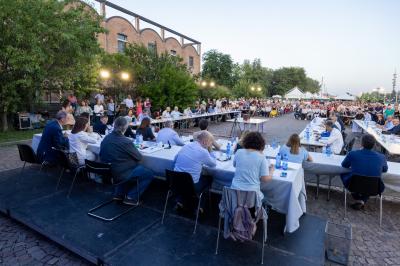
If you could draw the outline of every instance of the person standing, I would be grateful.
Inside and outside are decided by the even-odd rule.
[[[142,108],[142,101],[141,97],[138,97],[136,101],[136,117],[139,117],[140,113],[141,115],[143,111]]]
[[[134,105],[131,95],[127,95],[127,97],[124,101],[124,103],[128,109],[133,109]]]

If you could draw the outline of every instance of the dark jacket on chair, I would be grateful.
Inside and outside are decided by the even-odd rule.
[[[41,138],[37,151],[37,156],[40,162],[46,161],[52,164],[57,164],[57,158],[56,153],[52,150],[52,146],[58,149],[69,149],[69,143],[68,138],[65,138],[63,134],[61,125],[56,120],[50,122],[46,125]]]
[[[112,170],[113,174],[116,179],[121,181],[129,178],[132,171],[137,167],[138,163],[143,157],[133,144],[132,140],[114,131],[105,137],[101,143],[100,150],[100,158],[103,163],[112,163]]]

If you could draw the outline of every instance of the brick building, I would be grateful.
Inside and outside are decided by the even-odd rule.
[[[102,26],[107,30],[107,34],[99,34],[98,39],[101,47],[110,53],[123,52],[125,47],[126,43],[140,43],[149,49],[155,50],[158,54],[165,52],[176,56],[180,56],[193,74],[197,74],[200,72],[201,56],[201,43],[191,38],[139,15],[123,8],[108,1],[100,0],[96,0],[100,5],[100,15],[105,18]],[[119,16],[115,16],[107,17],[107,8],[111,8],[120,12],[124,13],[125,17]],[[143,21],[157,29],[148,28],[141,28],[141,22]],[[172,34],[177,37],[165,37],[166,33]],[[132,18],[131,21],[124,17]]]

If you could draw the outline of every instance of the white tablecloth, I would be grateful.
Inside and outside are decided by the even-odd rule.
[[[261,189],[265,195],[265,200],[274,209],[282,213],[286,214],[286,231],[291,233],[298,229],[299,225],[299,219],[306,210],[306,193],[304,179],[304,172],[301,165],[289,163],[289,167],[286,178],[280,177],[281,170],[275,170],[272,182],[262,184]],[[143,157],[141,164],[150,169],[157,175],[161,176],[165,176],[165,169],[173,169],[175,156],[182,147],[172,145],[171,149],[163,149],[150,153],[142,153]],[[230,186],[236,169],[233,165],[233,159],[224,162],[218,161],[216,168],[207,168],[203,169],[209,174],[212,175],[217,187]],[[88,149],[96,154],[100,153],[100,143],[88,145]],[[36,150],[42,134],[35,134],[32,140],[32,147]]]

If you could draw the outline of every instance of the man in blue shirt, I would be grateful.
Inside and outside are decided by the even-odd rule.
[[[171,121],[166,121],[164,124],[164,128],[159,131],[156,139],[157,143],[161,142],[164,144],[168,144],[168,143],[172,145],[184,146],[185,144],[178,134],[173,128],[174,127],[174,123]]]
[[[373,136],[369,135],[365,135],[362,139],[362,145],[363,149],[349,152],[345,158],[342,163],[342,167],[351,168],[351,173],[342,174],[341,178],[345,187],[348,188],[351,178],[354,175],[367,176],[381,178],[382,172],[387,172],[388,168],[386,159],[383,154],[376,152],[372,150],[375,144],[375,140]],[[359,210],[364,208],[364,205],[368,199],[368,196],[363,195],[356,193],[352,193],[353,198],[358,202],[352,204],[352,208]],[[384,189],[384,186],[382,186],[382,193]]]

